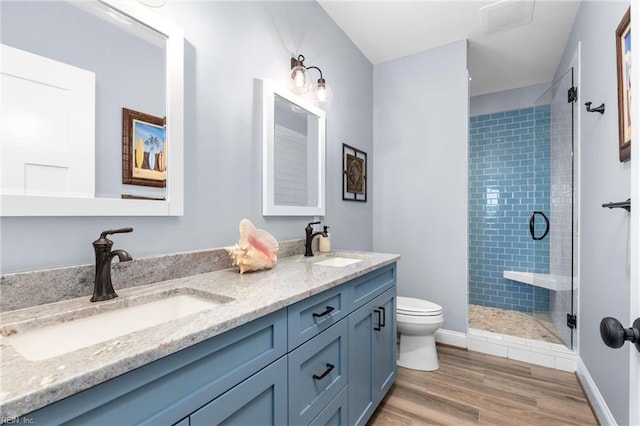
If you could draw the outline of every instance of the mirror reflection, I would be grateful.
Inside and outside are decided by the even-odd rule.
[[[318,148],[318,135],[317,116],[276,94],[274,102],[275,106],[274,115],[274,200],[276,205],[291,206],[313,206],[318,204],[318,190],[317,186],[318,172],[318,165],[316,155]]]
[[[154,199],[167,197],[164,184],[123,184],[123,108],[162,119],[166,116],[167,83],[165,35],[97,1],[70,2],[58,1],[34,2],[2,1],[0,35],[3,44],[2,109],[3,122],[11,123],[0,131],[3,154],[3,194],[109,198],[120,198],[124,195]],[[161,155],[165,140],[143,141],[140,145],[134,142],[129,161],[135,161],[135,147],[142,147],[142,158],[150,159],[140,163],[140,168],[153,166],[156,172],[170,167],[171,160]]]
[[[325,112],[314,105],[286,90],[277,88],[270,81],[263,81],[263,215],[272,216],[307,216],[324,215],[325,177]]]

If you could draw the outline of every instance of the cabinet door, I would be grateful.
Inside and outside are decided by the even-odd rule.
[[[285,356],[241,383],[194,413],[190,417],[190,426],[202,425],[207,426],[222,424],[229,425],[282,425],[287,424],[287,357]]]
[[[349,370],[349,425],[364,425],[367,421],[395,379],[396,328],[395,323],[395,286],[366,304],[352,313],[348,318]]]
[[[395,287],[372,301],[374,312],[375,321],[379,315],[381,320],[380,330],[374,330],[374,350],[372,355],[373,363],[373,371],[374,405],[377,406],[394,382],[396,374],[397,348],[396,323],[396,302]],[[378,315],[375,310],[380,312]]]

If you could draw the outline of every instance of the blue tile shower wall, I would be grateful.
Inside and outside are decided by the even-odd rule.
[[[534,210],[540,210],[549,216],[550,206],[550,107],[546,105],[470,117],[469,224],[469,303],[524,312],[549,311],[549,290],[505,279],[502,274],[506,270],[549,273],[549,237],[539,241],[532,241],[529,230],[529,218]],[[542,221],[539,215],[536,219],[536,235],[542,235]]]

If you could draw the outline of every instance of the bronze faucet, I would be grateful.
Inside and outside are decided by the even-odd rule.
[[[102,232],[99,239],[93,242],[93,246],[95,251],[96,265],[94,293],[91,302],[103,301],[118,297],[113,287],[111,279],[111,262],[114,256],[118,256],[120,262],[132,260],[131,255],[124,250],[110,250],[114,242],[106,238],[107,235],[118,233],[125,233],[132,232],[134,228],[120,228],[122,229],[109,230]]]
[[[327,231],[328,227],[325,226],[323,231],[319,232],[313,233],[313,229],[312,225],[320,224],[322,222],[318,221],[309,223],[305,229],[306,236],[305,245],[305,257],[314,256],[313,252],[311,247],[313,239],[314,238],[319,235],[323,235],[324,237],[328,237]]]

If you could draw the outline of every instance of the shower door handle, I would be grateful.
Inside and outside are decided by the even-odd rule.
[[[549,221],[547,217],[543,212],[539,211],[534,211],[529,221],[529,228],[531,236],[533,240],[541,240],[545,238],[549,232],[550,225]],[[539,237],[535,237],[535,217],[537,214],[541,215],[545,221],[546,226],[543,234]]]

